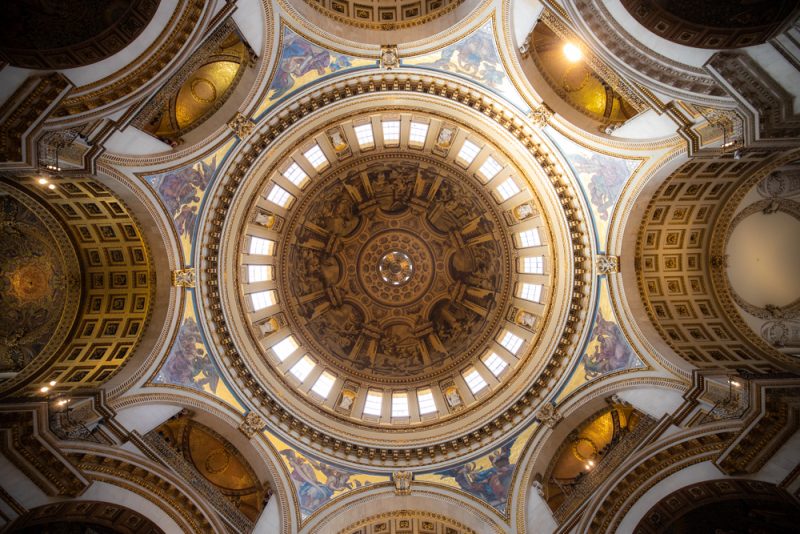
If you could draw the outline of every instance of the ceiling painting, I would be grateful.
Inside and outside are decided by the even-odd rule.
[[[208,393],[225,402],[240,412],[244,412],[244,408],[233,394],[221,374],[214,358],[211,354],[206,343],[204,335],[198,322],[194,292],[188,289],[185,293],[184,312],[183,319],[174,343],[164,363],[153,380],[154,384],[174,385]]]
[[[494,33],[493,22],[489,20],[466,37],[451,45],[427,54],[401,59],[401,65],[433,69],[452,73],[478,83],[504,98],[524,113],[528,113],[530,109],[515,87],[507,73],[497,47]]]
[[[287,26],[283,26],[280,48],[280,55],[273,73],[266,98],[254,114],[255,117],[260,117],[274,104],[286,96],[314,82],[335,74],[361,68],[374,67],[378,64],[377,59],[361,58],[333,51],[311,42]]]
[[[644,365],[636,355],[620,328],[611,304],[607,278],[603,275],[599,280],[599,290],[597,308],[589,340],[580,359],[574,369],[569,380],[558,396],[559,401],[582,385],[613,372],[644,367]]]
[[[237,141],[232,138],[215,152],[201,159],[178,168],[142,177],[156,191],[174,224],[175,229],[180,240],[186,264],[191,264],[194,237],[196,224],[199,218],[206,191],[213,180],[216,172],[227,154]]]
[[[271,433],[265,431],[264,434],[281,457],[293,483],[302,519],[306,520],[312,514],[330,502],[356,489],[390,481],[390,476],[360,473],[318,461],[290,446]]]
[[[608,230],[614,208],[624,186],[633,175],[642,161],[633,159],[626,159],[606,155],[579,145],[551,127],[546,127],[545,132],[558,147],[578,179],[587,202],[590,206],[598,242],[598,248],[602,251],[608,238]]]
[[[491,452],[476,459],[469,460],[450,468],[432,473],[417,475],[414,480],[437,483],[457,488],[486,503],[505,515],[509,498],[509,491],[514,478],[514,472],[518,461],[529,439],[538,425],[532,424],[517,436]]]

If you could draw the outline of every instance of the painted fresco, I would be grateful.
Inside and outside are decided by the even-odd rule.
[[[317,461],[289,446],[271,433],[265,431],[264,433],[283,460],[296,491],[302,518],[304,520],[324,505],[353,490],[378,483],[390,481],[390,477],[360,473]]]
[[[215,361],[209,351],[198,323],[194,299],[194,292],[186,290],[185,295],[185,301],[183,321],[169,353],[164,363],[153,380],[155,384],[170,384],[185,387],[212,394],[242,412],[243,408],[231,392],[220,373]]]
[[[284,25],[281,43],[281,52],[267,93],[267,97],[256,112],[254,116],[258,117],[272,105],[283,97],[322,77],[332,74],[367,66],[377,66],[377,60],[356,57],[331,51],[309,41]]]
[[[421,67],[447,71],[467,78],[480,84],[503,97],[526,114],[530,109],[514,86],[504,67],[494,39],[493,25],[491,21],[487,21],[484,25],[456,43],[434,52],[401,60],[401,65]]]
[[[584,351],[567,384],[557,397],[560,400],[581,385],[603,376],[609,373],[644,366],[628,343],[618,324],[612,308],[607,279],[604,275],[598,280],[599,284],[598,306],[589,340]]]
[[[580,146],[564,136],[551,127],[547,127],[545,131],[550,138],[559,148],[575,174],[578,178],[588,202],[591,207],[598,238],[598,246],[602,248],[607,241],[609,224],[613,210],[623,188],[640,164],[640,160],[626,159],[601,154]]]
[[[525,446],[537,425],[532,424],[516,437],[508,441],[503,445],[486,455],[445,470],[427,474],[416,475],[415,480],[431,482],[448,485],[462,490],[492,506],[500,512],[505,513],[509,496],[509,492],[517,463]]]
[[[190,264],[194,234],[205,192],[213,180],[216,172],[223,159],[235,142],[233,139],[212,154],[200,160],[176,169],[152,175],[144,176],[144,180],[155,190],[172,219],[184,253],[185,263]]]

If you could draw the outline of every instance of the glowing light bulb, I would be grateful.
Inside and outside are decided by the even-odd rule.
[[[566,43],[563,48],[563,51],[568,61],[573,63],[581,60],[583,56],[581,49],[576,45],[572,43]]]
[[[54,190],[56,188],[55,184],[49,184],[48,187],[49,189]]]
[[[45,393],[49,391],[49,387],[48,386],[44,386],[40,388],[40,392],[43,393]]]
[[[39,184],[42,185],[46,185],[48,182],[48,180],[44,178],[39,178],[38,181]]]
[[[56,382],[57,381],[53,380],[49,382],[49,385],[52,387],[56,385]]]

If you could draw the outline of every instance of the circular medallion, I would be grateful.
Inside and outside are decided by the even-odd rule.
[[[434,278],[434,267],[432,253],[424,241],[407,230],[399,229],[382,232],[370,238],[361,250],[356,267],[359,281],[368,296],[381,305],[394,307],[407,305],[419,299],[429,288]]]
[[[378,271],[382,279],[387,283],[391,285],[396,286],[404,284],[410,280],[414,270],[413,262],[406,253],[399,251],[392,251],[385,254],[378,263]]]
[[[193,98],[200,103],[210,103],[215,101],[217,97],[216,88],[212,82],[204,78],[197,78],[193,79],[190,85],[190,91]]]

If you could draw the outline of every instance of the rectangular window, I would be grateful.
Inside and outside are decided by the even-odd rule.
[[[315,362],[307,355],[304,355],[300,360],[296,362],[294,366],[289,370],[296,378],[302,382],[306,379],[315,366]]]
[[[249,251],[250,254],[257,255],[272,255],[273,253],[275,243],[274,241],[257,237],[251,237]]]
[[[470,165],[480,151],[480,147],[468,140],[465,140],[458,154],[457,159],[466,165]]]
[[[282,340],[271,347],[273,351],[276,355],[280,361],[283,361],[295,351],[299,346],[293,337],[290,335]]]
[[[526,273],[537,274],[543,274],[543,256],[535,256],[533,257],[524,257],[522,264],[522,272]]]
[[[250,283],[266,281],[272,279],[272,266],[266,265],[248,265],[248,280]]]
[[[542,285],[538,284],[523,283],[521,289],[520,294],[520,298],[531,301],[535,302],[539,302],[541,297]]]
[[[371,148],[375,145],[374,141],[372,123],[366,123],[354,127],[354,131],[355,131],[360,148]]]
[[[520,246],[523,248],[526,248],[541,245],[538,229],[534,228],[534,229],[523,231],[518,234]]]
[[[267,200],[277,205],[282,207],[286,207],[291,201],[293,197],[290,193],[281,187],[274,183],[273,186],[267,196]]]
[[[428,123],[411,122],[410,126],[409,145],[416,147],[420,147],[424,146],[426,139],[429,127]]]
[[[324,398],[327,398],[329,394],[336,379],[335,376],[325,371],[319,377],[312,387],[312,391]]]
[[[477,393],[486,387],[487,383],[475,368],[469,368],[463,375],[466,382],[473,394]]]
[[[487,182],[493,178],[499,173],[502,168],[500,164],[490,156],[484,161],[484,162],[478,170],[478,174],[482,177],[485,182]]]
[[[519,337],[508,331],[505,331],[504,335],[500,342],[501,345],[513,354],[517,353],[523,342],[523,339]]]
[[[283,174],[288,180],[298,187],[302,187],[309,177],[295,161],[286,169]]]
[[[398,146],[400,137],[400,120],[388,120],[386,121],[382,121],[383,139],[384,137],[384,145],[389,146]]]
[[[392,417],[400,418],[409,416],[408,395],[404,392],[395,392],[392,396]]]
[[[510,198],[516,194],[520,192],[520,190],[518,186],[512,178],[508,178],[496,188],[496,190],[501,199],[504,201]]]
[[[264,291],[256,292],[251,294],[251,298],[254,309],[254,311],[258,311],[265,308],[271,306],[276,303],[276,292],[273,290]]]
[[[315,169],[320,170],[328,165],[328,161],[323,152],[319,146],[315,144],[310,148],[304,152],[304,155],[309,162],[313,165]]]
[[[364,408],[364,414],[376,416],[380,416],[382,411],[382,392],[373,390],[369,390],[366,400]]]
[[[419,408],[419,413],[423,415],[431,413],[438,411],[437,410],[434,397],[432,391],[429,389],[420,389],[417,393]]]
[[[496,376],[497,378],[508,365],[500,356],[493,352],[487,356],[483,359],[484,363],[491,372]]]

